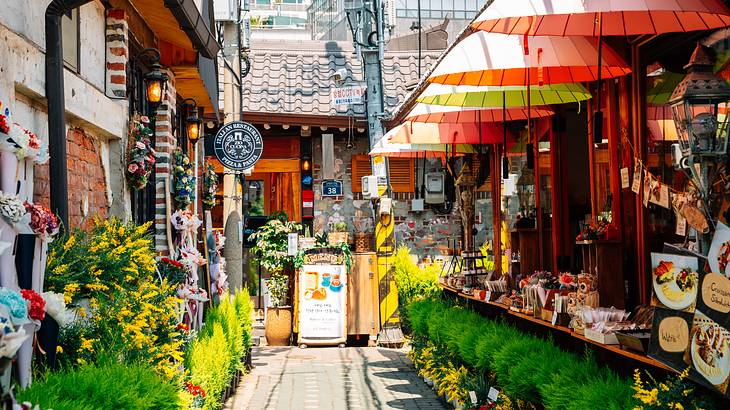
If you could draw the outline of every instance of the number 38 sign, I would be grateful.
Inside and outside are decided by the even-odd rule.
[[[322,183],[322,197],[335,197],[342,196],[343,188],[342,181],[336,180],[324,180]]]

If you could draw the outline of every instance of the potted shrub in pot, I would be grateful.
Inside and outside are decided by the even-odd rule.
[[[268,345],[275,346],[288,345],[292,330],[292,317],[291,306],[287,305],[290,285],[293,282],[289,276],[293,273],[294,257],[287,255],[288,237],[289,233],[301,231],[301,225],[295,222],[288,221],[286,213],[278,213],[271,216],[268,222],[250,236],[256,242],[252,250],[261,265],[270,275],[269,284],[270,305],[267,310],[265,325],[265,333]]]

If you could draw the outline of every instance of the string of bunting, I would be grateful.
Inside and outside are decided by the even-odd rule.
[[[680,191],[662,183],[660,178],[651,173],[645,165],[633,144],[626,136],[622,134],[622,139],[630,148],[633,154],[634,164],[633,178],[630,185],[632,192],[642,197],[644,207],[648,207],[649,202],[653,203],[668,209],[673,209],[677,219],[675,233],[681,236],[685,236],[687,232],[687,224],[698,231],[703,232],[709,231],[709,224],[704,214],[697,206],[699,198],[696,194],[686,191]],[[622,188],[629,188],[629,169],[625,167],[621,171]],[[693,181],[689,180],[688,184],[694,186]]]

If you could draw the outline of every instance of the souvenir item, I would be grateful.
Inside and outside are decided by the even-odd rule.
[[[687,221],[690,226],[699,232],[704,233],[709,232],[709,225],[707,220],[703,212],[695,205],[689,202],[682,207],[682,212]]]

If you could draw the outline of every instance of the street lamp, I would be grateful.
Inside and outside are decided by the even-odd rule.
[[[159,50],[152,48],[148,48],[139,53],[139,57],[147,56],[149,58],[151,71],[144,76],[147,99],[150,104],[154,106],[161,103],[167,87],[168,76],[161,71],[161,66],[159,62],[161,57]]]
[[[186,119],[186,134],[189,141],[194,145],[196,144],[200,137],[201,130],[202,126],[202,121],[198,115],[198,110],[196,101],[190,98],[183,100],[182,104],[185,105],[186,102],[190,101],[192,103],[187,106],[188,115]]]
[[[670,99],[682,154],[692,160],[692,156],[707,157],[727,155],[728,139],[728,118],[726,104],[730,99],[730,87],[725,80],[713,74],[713,60],[709,54],[707,48],[698,43],[688,63],[685,67],[689,72],[675,88]]]

